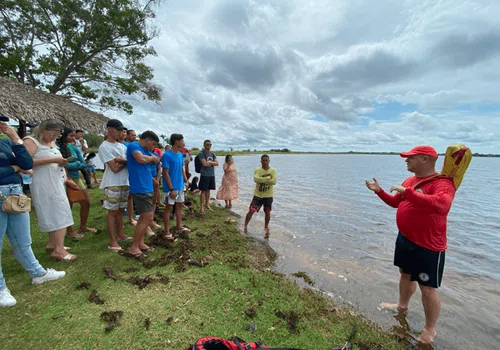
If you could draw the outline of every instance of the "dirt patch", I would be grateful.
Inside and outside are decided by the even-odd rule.
[[[121,325],[120,321],[123,316],[123,311],[119,310],[117,311],[113,311],[105,312],[101,313],[100,317],[103,321],[107,322],[107,326],[105,328],[105,332],[110,332],[115,326],[119,326]]]
[[[169,249],[173,248],[174,244],[174,239],[170,238],[167,238],[167,236],[164,230],[159,230],[156,235],[152,236],[150,239],[148,243],[150,246],[155,245],[153,246],[163,247]]]
[[[83,282],[79,284],[76,288],[78,290],[86,289],[87,290],[89,289],[91,284],[87,282]]]
[[[113,273],[113,270],[109,267],[104,267],[104,269],[103,269],[106,276],[107,277],[111,279],[116,281],[117,280],[121,278],[117,276]]]
[[[300,272],[293,273],[292,276],[299,278],[303,278],[305,282],[309,284],[310,285],[314,285],[315,283],[305,272],[299,271]]]
[[[247,317],[252,318],[256,316],[256,312],[255,305],[250,306],[249,308],[245,309],[245,311],[244,312]]]
[[[277,310],[275,314],[278,317],[284,319],[287,323],[287,327],[291,334],[299,334],[300,332],[298,328],[298,323],[300,318],[298,313],[294,311],[286,312],[282,312],[281,310]]]
[[[105,301],[99,297],[96,290],[92,290],[88,298],[88,301],[91,302],[96,303],[94,304],[100,305],[105,303]]]
[[[129,268],[122,270],[126,273],[138,272],[139,270],[139,268],[133,267]]]
[[[263,242],[258,240],[252,240],[250,246],[249,252],[250,262],[253,267],[261,271],[272,267],[278,255],[269,245],[267,242]]]
[[[151,275],[144,276],[146,277],[133,276],[127,279],[127,281],[137,286],[138,286],[139,289],[144,289],[146,286],[155,281],[156,280],[152,278]]]
[[[145,327],[147,331],[149,331],[151,324],[151,322],[150,317],[146,317],[145,322]]]

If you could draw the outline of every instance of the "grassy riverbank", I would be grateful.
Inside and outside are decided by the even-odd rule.
[[[2,255],[2,267],[8,286],[19,303],[14,307],[0,310],[0,321],[3,327],[0,337],[1,349],[58,349],[118,349],[122,348],[145,349],[185,349],[198,338],[209,335],[230,338],[236,335],[249,341],[263,340],[264,344],[276,347],[292,347],[304,349],[327,349],[344,343],[354,325],[359,324],[359,330],[354,340],[355,348],[403,349],[404,345],[354,313],[332,304],[328,299],[313,291],[299,288],[293,281],[274,273],[268,268],[273,254],[265,242],[257,242],[240,234],[237,228],[238,219],[233,214],[218,208],[202,217],[195,212],[186,214],[185,224],[194,230],[188,239],[178,238],[169,248],[157,247],[144,263],[112,252],[107,249],[107,235],[105,225],[105,211],[100,207],[101,191],[95,188],[91,193],[93,205],[89,225],[101,229],[99,234],[88,233],[80,240],[67,239],[66,243],[79,258],[75,263],[67,264],[52,261],[44,250],[47,235],[37,230],[36,215],[32,215],[33,250],[43,266],[63,269],[68,273],[64,279],[32,287],[30,279],[14,258],[6,239]],[[119,326],[105,333],[107,323],[100,319],[102,312],[123,311]],[[126,225],[127,234],[132,234],[133,226]],[[85,281],[89,289],[77,289]],[[88,301],[93,289],[98,296]],[[197,263],[209,263],[202,268],[192,264]],[[197,198],[192,205],[197,209]],[[99,305],[99,297],[104,303]]]

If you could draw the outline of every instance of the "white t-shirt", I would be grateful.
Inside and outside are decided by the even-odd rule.
[[[103,164],[106,165],[107,163],[115,158],[122,158],[126,159],[126,152],[127,148],[122,144],[117,142],[111,143],[105,140],[100,146],[98,151],[98,155]],[[109,166],[106,166],[103,177],[101,181],[100,188],[103,189],[110,186],[129,186],[129,179],[127,167],[122,168],[118,173],[114,173]]]
[[[76,140],[75,138],[75,144],[77,148],[81,151],[82,155],[85,153],[82,148],[82,145],[80,141],[83,141],[83,145],[88,149],[88,145],[86,140],[82,138],[81,140]]]

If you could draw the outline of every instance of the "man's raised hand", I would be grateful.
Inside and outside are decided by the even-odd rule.
[[[378,182],[375,178],[373,178],[373,182],[368,182],[370,181],[366,180],[365,183],[368,189],[376,193],[379,193],[381,190],[381,188]]]

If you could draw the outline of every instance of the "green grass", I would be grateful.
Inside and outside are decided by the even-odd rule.
[[[105,222],[105,212],[100,206],[101,190],[90,190],[93,205],[89,225],[101,229],[101,234],[88,234],[80,241],[67,239],[66,244],[74,248],[71,252],[79,255],[79,260],[70,264],[52,261],[44,250],[47,235],[38,231],[36,217],[33,211],[31,224],[34,252],[42,265],[67,271],[67,275],[64,279],[33,287],[30,279],[14,258],[7,240],[2,253],[2,268],[8,286],[19,303],[14,307],[0,310],[1,333],[0,342],[2,349],[165,349],[185,349],[198,338],[209,335],[230,338],[236,335],[248,341],[262,340],[266,345],[277,347],[292,347],[304,349],[329,349],[334,345],[343,344],[355,324],[361,324],[353,344],[356,349],[380,348],[387,349],[401,349],[405,347],[395,339],[353,312],[334,305],[322,295],[309,289],[302,289],[294,282],[266,267],[271,253],[265,244],[256,242],[240,234],[237,228],[237,219],[228,212],[218,208],[202,217],[187,213],[185,224],[208,235],[204,238],[191,233],[188,245],[192,248],[190,255],[198,259],[210,255],[214,257],[206,267],[186,266],[186,271],[178,272],[176,263],[146,268],[140,262],[109,251]],[[169,283],[154,282],[142,289],[124,280],[135,275],[156,277],[157,271],[169,277]],[[101,312],[123,310],[122,324],[105,334],[106,323],[100,319]],[[158,258],[164,253],[178,252],[179,248],[186,245],[186,240],[178,239],[171,248],[157,247],[146,261]],[[295,311],[298,318],[297,333],[290,332],[288,321],[275,315],[278,310],[285,314]],[[93,288],[106,303],[97,305],[87,300]],[[116,281],[106,277],[103,267],[110,267],[121,279]],[[90,290],[76,290],[81,282],[90,282]],[[252,323],[256,326],[255,335],[244,329]],[[126,232],[132,236],[133,226],[126,225]],[[124,272],[131,267],[139,268],[138,272]],[[78,204],[73,210],[78,221]],[[150,329],[146,329],[146,317],[150,320]]]

